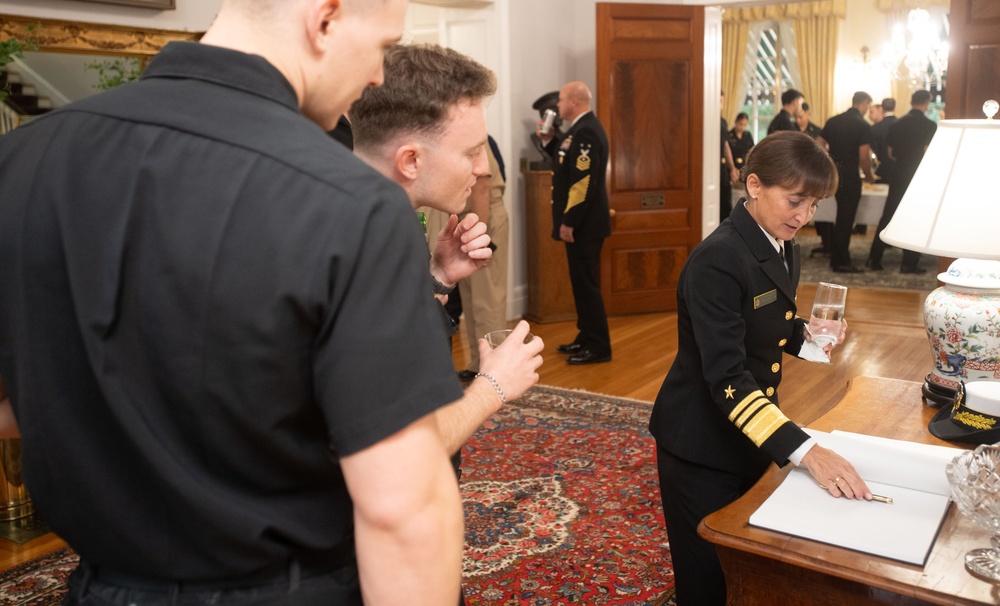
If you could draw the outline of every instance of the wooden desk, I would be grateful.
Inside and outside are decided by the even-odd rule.
[[[524,170],[523,174],[525,182],[525,224],[528,301],[524,317],[531,322],[542,323],[576,320],[575,304],[570,281],[565,245],[552,239],[552,212],[551,207],[552,171]]]
[[[717,545],[727,582],[729,605],[766,604],[1000,604],[1000,587],[974,577],[964,569],[964,556],[969,550],[989,546],[989,533],[974,525],[952,505],[925,568],[750,526],[749,517],[780,484],[791,468],[779,469],[773,465],[764,476],[743,498],[704,519],[699,528],[699,534]],[[858,377],[850,381],[847,392],[835,408],[808,427],[824,431],[842,430],[925,443],[956,446],[933,437],[925,428],[935,410],[921,403],[921,383],[869,377]]]

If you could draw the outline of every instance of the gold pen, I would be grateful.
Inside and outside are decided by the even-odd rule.
[[[891,505],[893,503],[893,499],[891,497],[887,497],[878,495],[872,495],[872,501],[875,501]]]

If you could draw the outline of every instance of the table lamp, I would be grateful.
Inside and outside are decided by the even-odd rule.
[[[926,403],[941,404],[951,401],[960,381],[990,380],[1000,382],[1000,191],[996,187],[997,163],[995,153],[1000,147],[1000,120],[992,120],[1000,104],[990,99],[983,107],[987,120],[945,120],[940,123],[917,170],[892,219],[880,236],[887,244],[927,254],[956,258],[947,271],[937,276],[944,285],[931,293],[925,301],[924,318],[935,365],[925,379],[923,393]]]

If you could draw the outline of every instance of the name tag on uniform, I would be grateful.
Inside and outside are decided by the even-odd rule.
[[[775,289],[754,297],[754,309],[758,309],[762,307],[777,301],[777,291]]]

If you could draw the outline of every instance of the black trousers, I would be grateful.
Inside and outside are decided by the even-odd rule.
[[[574,342],[581,344],[583,348],[599,356],[611,355],[611,344],[608,323],[601,290],[600,277],[601,250],[604,242],[603,238],[594,240],[583,240],[572,243],[566,243],[568,266],[577,316],[578,334]]]
[[[837,210],[833,236],[831,260],[831,267],[851,266],[851,258],[849,248],[857,211],[861,197],[861,185],[852,183],[838,189],[836,193]]]
[[[729,181],[729,177],[727,173],[724,173],[721,178],[720,185],[720,223],[724,220],[731,214],[732,206],[732,187]]]
[[[893,217],[908,186],[908,184],[890,184],[885,204],[869,254],[869,260],[874,264],[880,264],[887,246],[880,238],[880,234],[887,226]],[[920,258],[920,253],[903,249],[902,269],[912,270],[916,268]]]
[[[697,527],[703,518],[733,502],[753,486],[766,470],[766,464],[759,471],[743,475],[707,467],[678,458],[657,444],[657,461],[664,515],[675,577],[677,606],[723,606],[726,602],[726,590],[725,579],[714,544],[702,539],[697,532]]]
[[[357,569],[353,564],[335,571],[316,574],[301,567],[293,560],[282,574],[248,584],[174,583],[140,578],[99,569],[82,562],[71,574],[67,583],[68,591],[63,599],[62,606],[132,606],[138,604],[145,606],[171,606],[209,604],[230,606],[325,606],[336,604],[361,606],[362,601]]]

